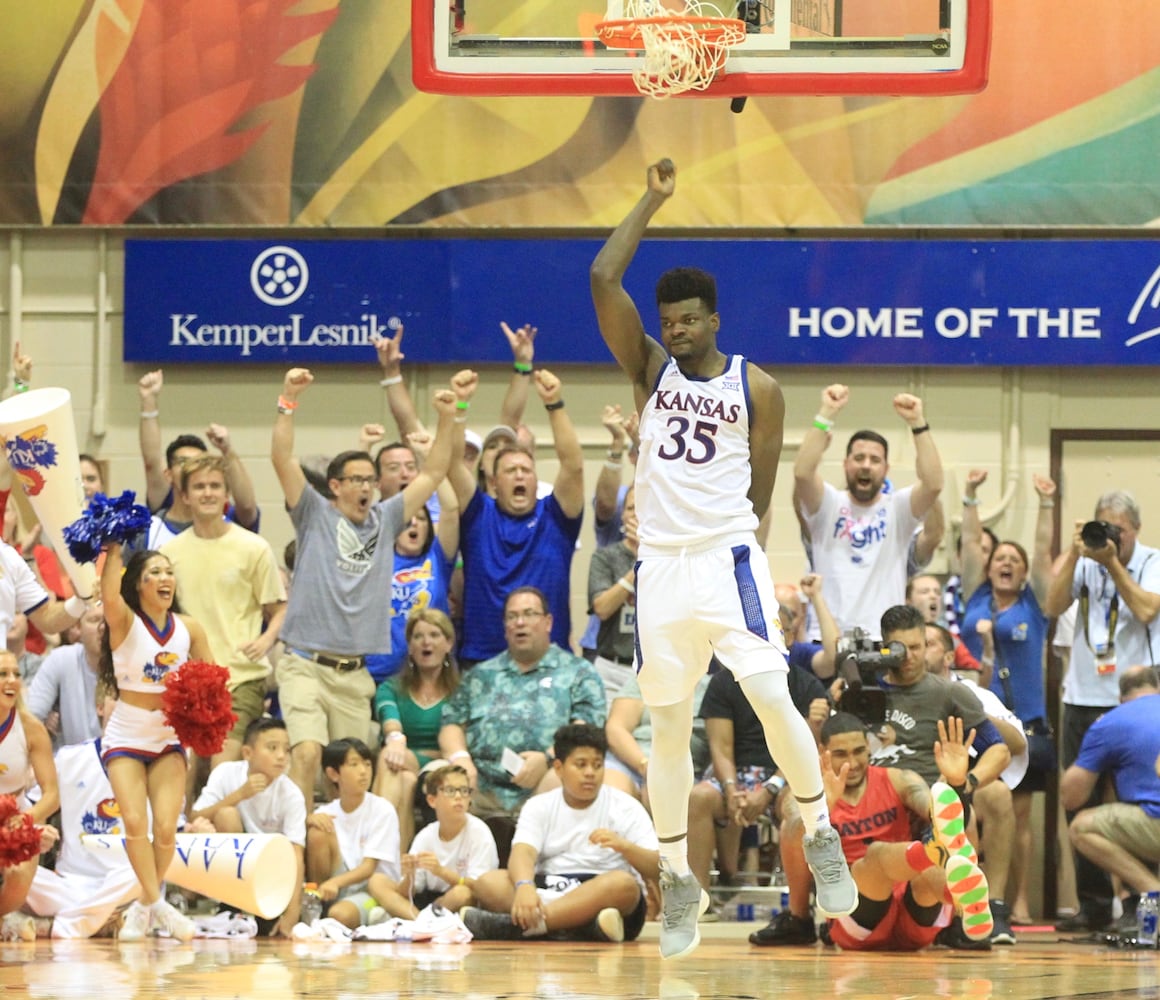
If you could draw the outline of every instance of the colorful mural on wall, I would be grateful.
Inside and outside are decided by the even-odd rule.
[[[675,227],[992,226],[1147,225],[1160,217],[1160,183],[1154,163],[1160,140],[1160,6],[1152,0],[1124,0],[1096,6],[1082,0],[1004,0],[996,5],[989,88],[977,95],[948,98],[754,98],[739,116],[723,101],[608,98],[469,98],[419,94],[410,83],[409,4],[398,0],[56,0],[49,4],[5,4],[0,21],[0,225],[194,225],[367,228],[397,225],[450,228],[601,228],[614,224],[639,194],[647,162],[668,154],[678,163],[682,187],[657,223]]]

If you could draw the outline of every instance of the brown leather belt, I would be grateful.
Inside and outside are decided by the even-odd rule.
[[[365,667],[366,657],[362,655],[343,657],[338,657],[309,651],[294,647],[287,647],[288,651],[295,655],[341,672],[352,672]]]

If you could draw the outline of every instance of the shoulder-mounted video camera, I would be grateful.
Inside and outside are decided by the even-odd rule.
[[[889,671],[900,667],[906,662],[907,652],[902,643],[895,641],[887,643],[872,639],[863,629],[856,627],[844,633],[837,646],[837,672],[844,682],[845,688],[841,698],[841,709],[855,715],[871,728],[877,729],[886,722],[886,693],[879,685],[880,677]]]

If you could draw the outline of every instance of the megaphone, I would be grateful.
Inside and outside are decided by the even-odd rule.
[[[64,540],[63,528],[80,518],[85,503],[70,392],[62,388],[42,388],[18,394],[0,402],[0,434],[5,440],[8,460],[24,494],[42,526],[45,536],[78,595],[84,598],[92,597],[96,590],[96,572],[94,566],[78,564],[72,557]]]
[[[266,919],[274,919],[283,913],[297,888],[297,863],[294,847],[283,834],[178,833],[176,837],[175,855],[166,874],[166,881]],[[81,837],[82,844],[91,852],[125,855],[124,838],[117,836],[86,834]]]

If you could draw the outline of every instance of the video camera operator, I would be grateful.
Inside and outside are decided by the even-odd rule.
[[[925,620],[918,610],[905,604],[888,608],[881,618],[882,645],[888,648],[891,642],[899,642],[905,650],[905,656],[880,654],[877,662],[885,668],[880,672],[879,683],[884,693],[886,721],[879,735],[882,746],[872,754],[871,763],[883,766],[897,766],[917,771],[929,784],[940,779],[935,747],[938,740],[938,723],[954,716],[962,719],[964,732],[975,730],[974,748],[977,754],[964,788],[955,790],[968,800],[975,789],[993,782],[1008,764],[1010,753],[999,732],[987,718],[980,702],[967,685],[949,683],[927,673]],[[842,694],[840,710],[850,710]],[[863,695],[869,694],[868,686],[863,688]]]
[[[1085,733],[1099,717],[1119,704],[1119,676],[1129,667],[1140,665],[1157,666],[1160,639],[1151,629],[1160,607],[1160,560],[1158,550],[1138,543],[1140,508],[1133,496],[1125,491],[1111,491],[1098,498],[1092,522],[1076,521],[1071,547],[1058,565],[1048,591],[1044,609],[1050,617],[1062,614],[1075,601],[1079,601],[1070,664],[1063,686],[1062,763],[1065,770],[1076,761]],[[1106,874],[1081,856],[1076,856],[1076,880],[1081,912],[1056,926],[1069,931],[1100,930],[1111,921],[1111,886]],[[1081,808],[1094,808],[1102,801],[1098,788]],[[1068,812],[1069,823],[1078,809]]]

